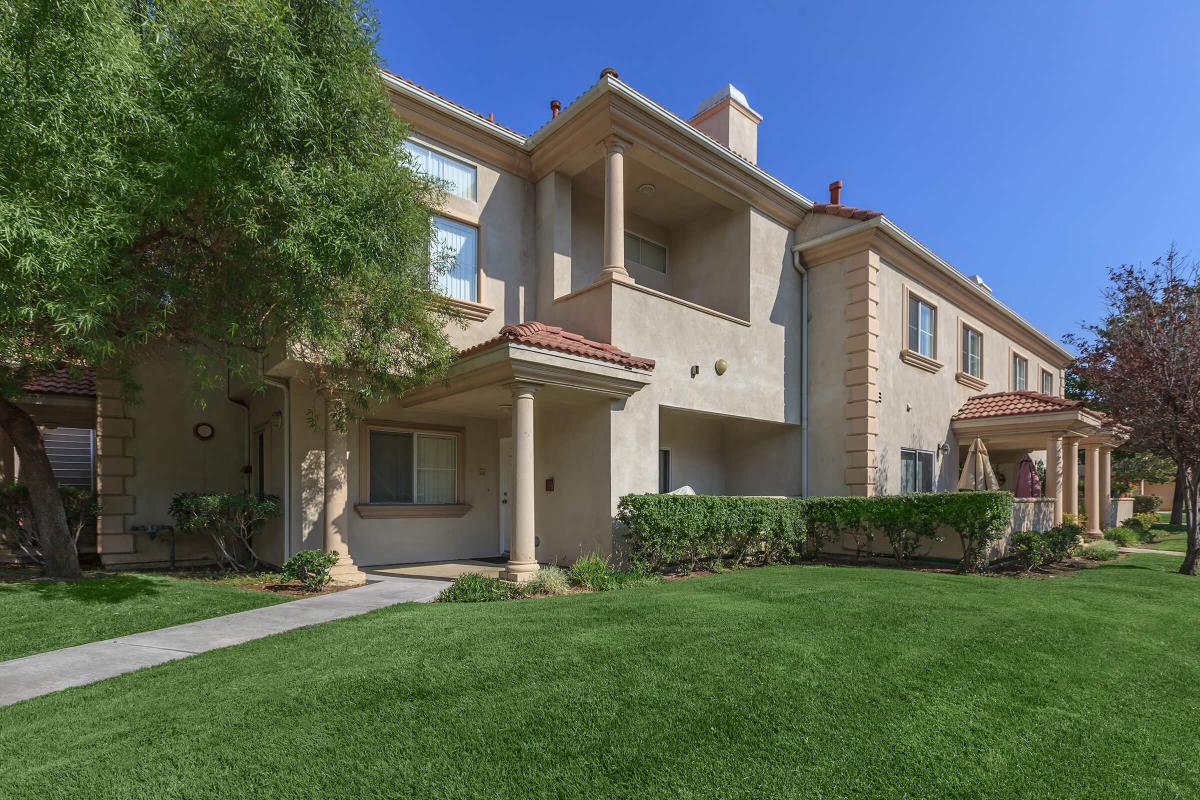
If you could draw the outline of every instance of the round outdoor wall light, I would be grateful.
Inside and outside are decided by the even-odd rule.
[[[718,376],[724,375],[728,368],[728,362],[724,359],[719,359],[715,362],[714,367],[715,371]]]
[[[213,438],[215,430],[211,424],[202,422],[195,425],[193,429],[193,433],[196,438],[202,441],[207,441]]]
[[[644,195],[653,195],[656,190],[656,186],[651,183],[644,183],[638,187],[638,191]]]

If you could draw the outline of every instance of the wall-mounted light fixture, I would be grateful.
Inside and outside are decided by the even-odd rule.
[[[644,183],[639,186],[638,190],[641,194],[649,196],[654,194],[656,190],[656,186],[651,183]]]
[[[690,368],[690,375],[693,379],[697,377],[699,373],[700,369],[698,365],[692,365]]]
[[[714,369],[717,375],[720,376],[724,375],[728,368],[728,362],[724,359],[718,359],[714,365]]]

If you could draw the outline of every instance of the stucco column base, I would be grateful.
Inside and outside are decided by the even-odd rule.
[[[603,268],[599,276],[599,282],[611,281],[630,284],[636,283],[634,279],[623,266],[609,266]]]
[[[1104,538],[1102,531],[1084,530],[1081,535],[1085,540],[1100,540]]]
[[[331,568],[330,575],[333,583],[344,586],[355,586],[365,584],[367,576],[357,566],[349,555],[343,555],[339,557],[338,563]]]
[[[540,567],[536,561],[530,562],[519,562],[509,561],[499,576],[501,580],[507,581],[519,584],[529,583],[537,574]]]

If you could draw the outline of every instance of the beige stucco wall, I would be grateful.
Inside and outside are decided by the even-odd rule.
[[[845,276],[851,259],[840,259],[808,270],[809,288],[810,337],[809,356],[809,418],[810,462],[809,493],[816,496],[846,494],[844,475],[848,465],[844,444],[848,429],[845,418],[847,395],[844,378],[846,366],[846,339],[849,329],[845,316],[848,294],[845,284]]]

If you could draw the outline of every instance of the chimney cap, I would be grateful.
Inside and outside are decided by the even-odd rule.
[[[750,106],[746,95],[732,84],[727,84],[700,103],[692,116],[696,117],[727,99],[737,104],[761,121],[762,116]]]
[[[549,104],[551,112],[553,118],[557,117],[560,113],[562,104],[558,99],[552,99]]]
[[[832,205],[841,205],[841,190],[843,187],[843,183],[840,179],[831,182],[828,187],[830,195],[829,203]]]
[[[607,66],[601,70],[600,79],[610,76],[615,79],[619,79],[620,76],[615,68],[611,66]]]

